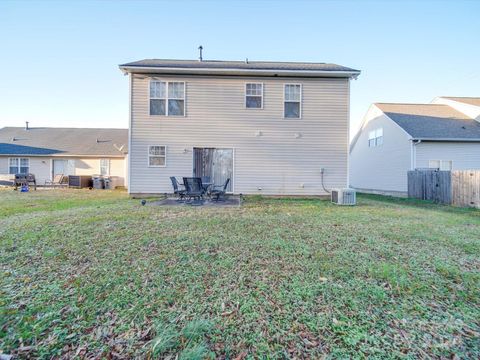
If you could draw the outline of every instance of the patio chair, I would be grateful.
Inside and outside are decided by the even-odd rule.
[[[36,182],[35,175],[30,173],[28,174],[15,174],[14,185],[14,190],[17,190],[20,185],[20,187],[24,186],[28,186],[33,185],[35,191],[36,189]]]
[[[213,186],[212,190],[210,192],[211,199],[217,202],[220,201],[225,201],[226,199],[226,190],[230,181],[230,178],[228,178],[223,185],[221,185]],[[219,199],[222,198],[222,200]]]
[[[186,195],[190,201],[189,204],[196,206],[203,205],[203,197],[205,193],[204,189],[202,185],[202,181],[201,178],[197,178],[189,177],[191,178],[184,177],[183,179],[186,190]]]
[[[202,183],[203,188],[206,194],[207,192],[208,194],[209,189],[213,184],[210,176],[203,176],[201,177]]]
[[[180,189],[181,184],[179,184],[176,178],[172,176],[170,178],[174,192],[172,193],[178,197],[177,201],[184,201],[185,196],[186,194],[186,190],[184,189]]]
[[[54,180],[45,180],[45,186],[49,186],[54,187],[58,186],[58,187],[62,186],[66,186],[69,184],[64,180],[66,180],[65,176],[62,174],[56,174],[53,179]]]

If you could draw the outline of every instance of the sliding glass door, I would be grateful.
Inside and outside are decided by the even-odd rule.
[[[75,175],[75,160],[57,159],[53,159],[52,170],[52,179],[57,175],[64,175],[68,176],[71,175]]]
[[[193,171],[193,176],[198,177],[208,177],[216,185],[223,185],[229,177],[230,181],[226,191],[233,192],[233,149],[223,148],[194,148]]]

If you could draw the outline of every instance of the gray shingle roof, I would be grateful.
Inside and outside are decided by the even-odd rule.
[[[459,102],[467,104],[476,106],[480,106],[480,97],[450,97],[442,96],[442,98],[443,98]]]
[[[450,140],[480,140],[480,122],[473,119],[447,105],[435,104],[395,104],[377,103],[376,106],[415,139]]]
[[[128,129],[104,129],[82,128],[47,128],[49,127],[30,128],[26,130],[22,127],[5,127],[0,130],[0,155],[30,155],[61,156],[83,155],[84,156],[113,156],[111,157],[123,156],[128,150]]]
[[[357,75],[361,72],[355,69],[339,65],[328,63],[289,62],[252,61],[235,61],[205,60],[201,61],[195,60],[180,60],[158,59],[147,59],[138,61],[126,63],[118,66],[124,70],[128,70],[144,68],[150,68],[156,71],[162,71],[162,69],[176,69],[184,72],[189,70],[194,71],[205,70],[228,71],[226,70],[239,71],[263,71],[267,72],[284,71],[291,71],[308,73],[323,72],[340,73],[344,72],[346,76],[351,76],[351,72]]]

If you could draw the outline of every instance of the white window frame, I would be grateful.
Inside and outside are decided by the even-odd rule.
[[[376,145],[375,137],[376,133],[376,130],[372,130],[368,132],[368,146],[369,148],[377,146]],[[372,135],[373,133],[373,137]],[[372,141],[372,145],[371,143]]]
[[[250,110],[262,110],[264,106],[263,101],[264,103],[264,83],[256,82],[246,82],[244,88],[244,108]],[[259,108],[251,107],[247,107],[247,98],[248,96],[253,97],[260,97],[261,99],[261,105]],[[261,94],[259,95],[247,95],[247,85],[253,85],[261,85]]]
[[[442,160],[440,164],[440,170],[445,171],[452,171],[453,169],[453,160]],[[450,169],[442,170],[443,167],[444,169],[444,163],[450,163]]]
[[[372,130],[368,132],[368,147],[370,148],[375,147],[382,146],[384,142],[383,127],[381,127]],[[378,144],[378,139],[382,138],[382,143],[380,144]],[[379,133],[381,132],[381,134],[379,137]],[[370,144],[371,142],[372,140],[372,145]],[[372,138],[372,134],[373,132],[373,136]]]
[[[428,168],[433,169],[437,169],[441,171],[452,171],[453,169],[453,161],[451,160],[444,160],[436,159],[432,159],[428,161]],[[445,169],[445,167],[443,165],[446,163],[450,163],[450,169]],[[438,166],[432,166],[432,163],[434,162],[438,163]]]
[[[168,81],[160,79],[150,79],[148,89],[148,98],[149,100],[148,105],[148,110],[149,116],[153,116],[157,117],[158,116],[163,117],[167,116],[174,117],[185,117],[186,115],[187,102],[186,99],[186,81],[175,81],[177,80]],[[169,100],[184,100],[184,115],[169,115],[169,108],[168,104]],[[150,97],[150,87],[152,82],[161,82],[165,83],[165,98]],[[165,115],[157,114],[150,114],[150,103],[151,99],[165,100]],[[183,83],[183,98],[169,98],[169,83]]]
[[[167,110],[168,104],[168,82],[161,80],[155,80],[151,79],[149,82],[148,91],[149,104],[148,111],[150,116],[167,116],[168,112],[168,108]],[[151,86],[152,82],[165,83],[165,97],[151,97]],[[160,114],[151,114],[151,100],[164,100],[165,102],[165,113],[164,115]]]
[[[106,176],[110,176],[111,163],[111,159],[107,158],[101,158],[100,160],[99,169],[100,175]],[[106,168],[107,170],[105,174],[102,174],[102,168],[105,166],[101,164],[103,163],[101,162],[106,161]]]
[[[21,164],[21,160],[27,160],[28,164],[27,169],[28,167],[28,170],[26,174],[30,173],[30,159],[25,157],[11,157],[13,158],[8,158],[8,171],[10,175],[16,174],[20,173]],[[17,172],[13,173],[10,173],[11,164],[10,166],[11,160],[16,160],[17,164],[16,169],[17,167]]]
[[[303,84],[299,83],[284,83],[283,86],[283,118],[286,119],[302,119],[303,113]],[[299,116],[298,118],[290,117],[286,117],[285,114],[285,103],[287,102],[285,98],[285,90],[287,85],[296,85],[300,86],[300,93],[299,108]],[[295,102],[293,101],[287,101],[290,102]]]
[[[163,168],[167,166],[167,146],[165,145],[148,145],[147,150],[147,163],[148,167],[153,168]],[[153,157],[163,157],[160,155],[151,155],[150,152],[150,148],[153,147],[164,147],[165,151],[165,155],[163,156],[165,159],[164,165],[150,165],[150,158]]]
[[[375,129],[375,145],[376,147],[384,145],[383,144],[383,129],[382,127]],[[382,139],[382,143],[380,144],[378,144],[380,138]],[[381,132],[381,135],[379,135],[379,132]]]

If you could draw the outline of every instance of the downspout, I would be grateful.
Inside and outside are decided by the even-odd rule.
[[[132,143],[131,139],[132,125],[132,121],[133,99],[133,75],[134,74],[130,73],[128,74],[129,78],[129,121],[128,138],[128,142],[127,165],[127,188],[128,194],[131,194],[131,165]]]
[[[346,187],[350,189],[350,126],[351,119],[350,117],[351,113],[350,109],[351,103],[351,89],[350,85],[351,81],[352,80],[348,79],[348,109],[347,136],[347,182]],[[323,185],[323,171],[322,173],[322,187]]]
[[[422,140],[419,140],[411,139],[411,170],[415,170],[416,168],[416,146],[422,142]]]

